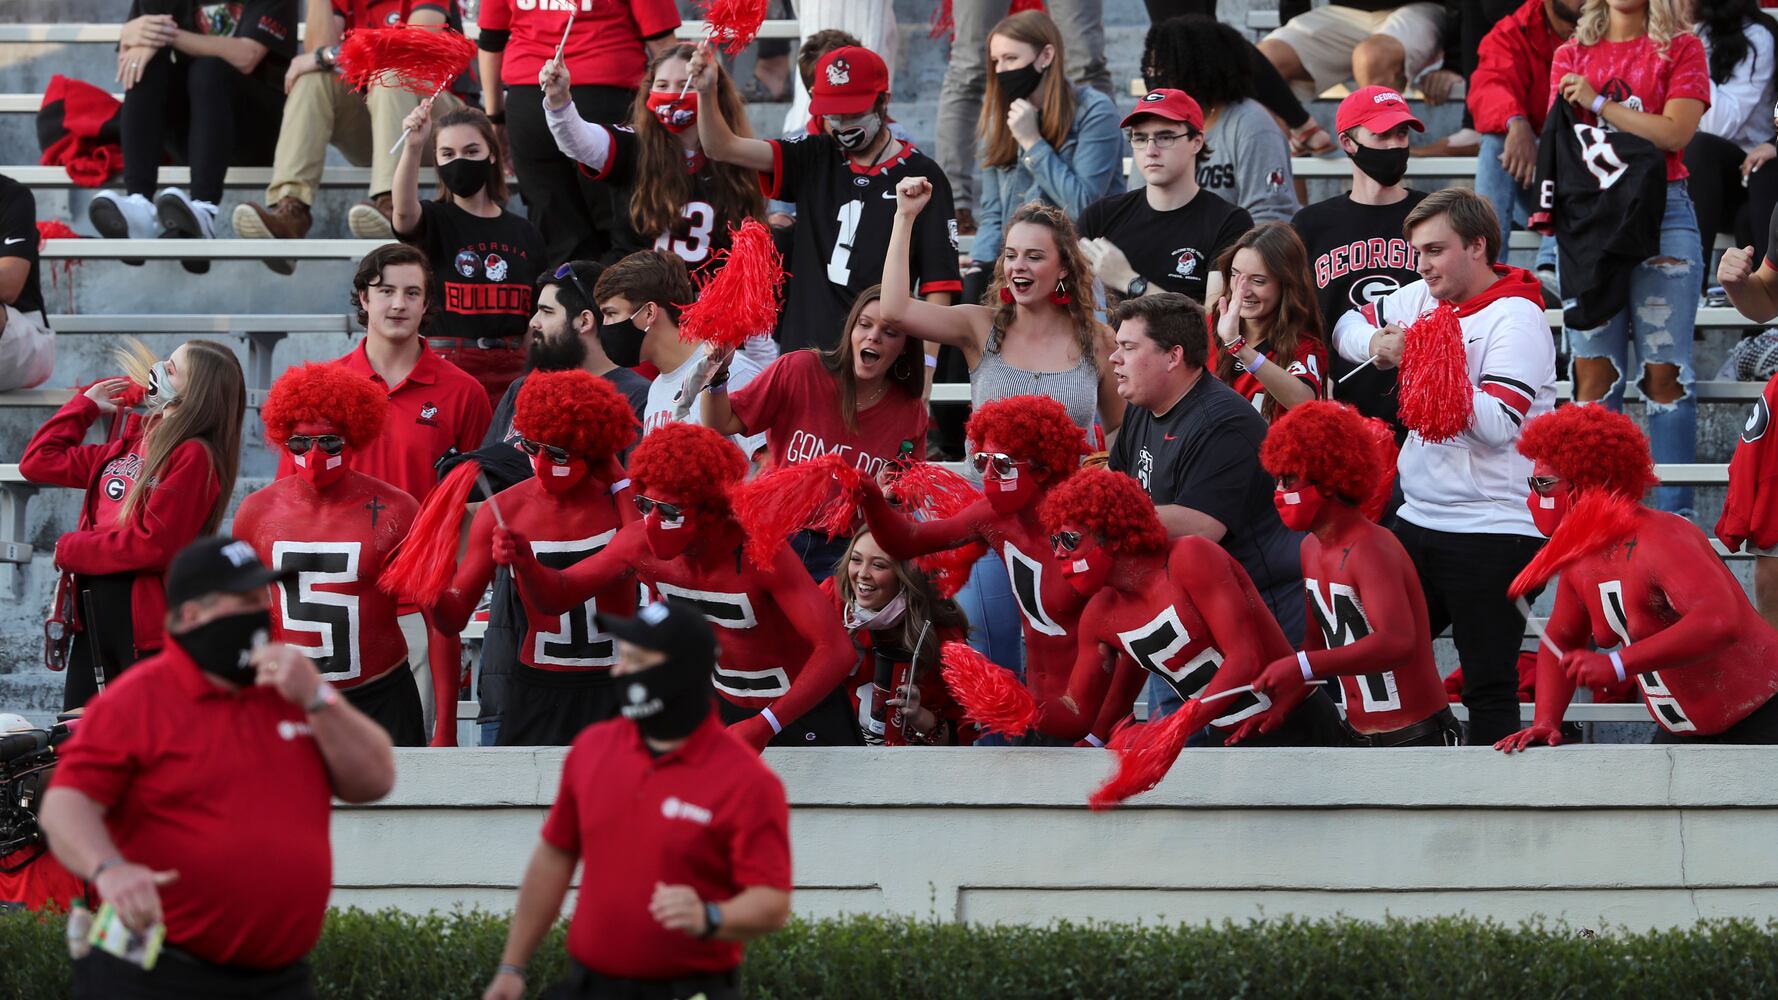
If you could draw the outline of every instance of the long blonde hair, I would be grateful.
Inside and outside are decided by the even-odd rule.
[[[217,341],[197,339],[186,341],[185,387],[159,416],[151,418],[143,442],[143,465],[140,473],[125,495],[118,518],[127,522],[141,508],[173,453],[184,441],[197,440],[204,448],[219,491],[200,534],[213,534],[218,530],[228,506],[239,469],[243,420],[246,402],[243,371],[233,351]],[[131,338],[114,353],[127,376],[146,387],[155,356],[141,342]]]
[[[1057,151],[1061,150],[1072,128],[1076,105],[1076,94],[1064,71],[1065,66],[1063,38],[1056,24],[1041,10],[1026,10],[1004,18],[989,32],[988,39],[1001,36],[1030,46],[1040,54],[1047,45],[1053,48],[1054,56],[1031,99],[1039,110],[1039,129],[1044,141]],[[978,123],[978,133],[984,140],[983,166],[1006,167],[1016,163],[1019,147],[1006,123],[1009,101],[1001,95],[996,74],[990,71],[987,75],[984,101]]]
[[[1645,34],[1656,44],[1658,52],[1664,57],[1671,40],[1678,35],[1690,33],[1689,27],[1680,14],[1673,0],[1645,0]],[[1584,0],[1574,36],[1581,46],[1592,46],[1604,40],[1608,29],[1610,11],[1606,0]],[[1661,113],[1659,108],[1650,108],[1651,113]]]

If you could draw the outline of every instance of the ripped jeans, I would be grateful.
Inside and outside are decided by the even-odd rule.
[[[1602,404],[1621,411],[1629,363],[1628,351],[1632,335],[1640,365],[1676,365],[1682,396],[1671,403],[1647,402],[1647,426],[1655,463],[1692,463],[1696,454],[1696,400],[1693,390],[1692,347],[1703,253],[1695,216],[1685,180],[1669,182],[1657,256],[1641,263],[1630,272],[1630,305],[1597,328],[1580,330],[1565,327],[1564,333],[1571,357],[1611,360],[1617,374]],[[1686,487],[1659,487],[1651,492],[1650,502],[1656,509],[1694,517],[1693,489]]]

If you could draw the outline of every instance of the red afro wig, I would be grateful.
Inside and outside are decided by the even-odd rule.
[[[580,369],[559,371],[537,371],[527,376],[515,400],[513,421],[515,429],[528,439],[566,449],[572,454],[596,461],[621,452],[636,439],[636,418],[626,399],[610,381]]]
[[[664,495],[700,512],[727,514],[730,510],[730,492],[741,483],[748,469],[748,462],[738,447],[727,438],[713,430],[696,424],[674,422],[662,426],[647,434],[631,455],[628,469],[636,494],[662,499]]]
[[[990,440],[1007,449],[1007,454],[1016,459],[1034,461],[1043,470],[1036,474],[1039,484],[1061,481],[1079,467],[1081,457],[1087,450],[1083,431],[1071,420],[1061,402],[1047,396],[1020,395],[989,402],[974,411],[966,426],[966,438],[980,449]]]
[[[1517,444],[1519,452],[1535,463],[1543,463],[1556,474],[1583,489],[1600,489],[1638,502],[1657,482],[1647,437],[1627,416],[1598,405],[1568,405],[1526,422]]]
[[[1359,504],[1371,495],[1377,481],[1385,472],[1372,436],[1364,423],[1364,419],[1354,408],[1334,401],[1312,401],[1289,409],[1268,431],[1260,452],[1261,465],[1274,477],[1297,476],[1334,493],[1351,504]]]
[[[289,369],[272,385],[261,408],[261,417],[266,429],[268,442],[280,449],[299,423],[320,423],[335,426],[352,449],[361,449],[375,439],[383,427],[388,408],[387,397],[369,379],[336,365],[311,363]]]
[[[1089,530],[1100,536],[1107,548],[1120,555],[1160,551],[1166,547],[1168,539],[1150,498],[1136,480],[1122,473],[1103,468],[1083,468],[1052,489],[1040,508],[1040,516],[1046,530],[1054,534],[1070,523]]]

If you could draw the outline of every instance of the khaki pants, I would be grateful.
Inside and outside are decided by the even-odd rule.
[[[373,196],[389,193],[400,150],[389,152],[401,135],[404,118],[418,105],[420,98],[402,89],[373,86],[364,95],[353,91],[332,74],[321,70],[297,77],[286,99],[273,165],[272,181],[266,192],[267,205],[289,196],[312,206],[322,174],[328,145],[334,145],[353,166],[369,166],[372,172],[368,193]],[[439,95],[433,105],[433,120],[464,105],[448,92]],[[427,149],[425,162],[431,162],[431,149]]]
[[[408,665],[413,675],[421,703],[427,742],[432,738],[435,719],[435,691],[429,663],[429,640],[424,615],[418,611],[398,616],[397,622],[408,648]],[[455,698],[457,692],[453,689],[446,695]]]

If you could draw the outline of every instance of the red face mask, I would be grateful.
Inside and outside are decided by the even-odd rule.
[[[590,471],[586,461],[578,456],[572,457],[566,465],[557,465],[545,451],[530,457],[534,472],[545,492],[554,495],[564,494],[580,483]]]
[[[651,550],[656,557],[663,560],[670,560],[679,557],[696,537],[690,517],[684,514],[677,520],[664,520],[656,509],[643,517],[645,534]]]
[[[688,90],[683,97],[671,91],[649,92],[646,98],[646,105],[665,129],[676,134],[681,133],[695,125],[697,117],[697,92]]]
[[[313,447],[303,454],[291,456],[297,475],[319,490],[326,490],[341,480],[349,469],[350,446],[342,449],[339,455],[327,455],[321,448]]]
[[[1572,507],[1572,491],[1566,489],[1546,497],[1533,491],[1528,497],[1527,504],[1536,528],[1546,537],[1551,536]]]
[[[1063,579],[1083,597],[1090,597],[1104,587],[1112,564],[1111,552],[1095,542],[1083,537],[1077,548],[1071,551],[1058,544],[1053,546],[1052,553]]]
[[[1310,530],[1328,499],[1319,487],[1301,482],[1295,490],[1275,489],[1274,504],[1285,526],[1294,531],[1305,532]]]

